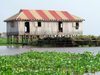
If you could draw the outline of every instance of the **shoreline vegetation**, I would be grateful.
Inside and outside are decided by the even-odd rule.
[[[68,53],[62,52],[64,53],[54,52],[35,52],[31,51],[29,52],[20,54],[13,56],[8,55],[4,55],[0,56],[0,75],[19,75],[17,74],[26,75],[45,75],[43,74],[48,75],[74,75],[72,74],[77,75],[84,75],[84,73],[91,73],[100,72],[100,52],[97,53],[99,54],[94,55],[93,53],[89,52],[85,52],[81,54],[79,52],[78,54],[72,53]],[[85,47],[96,46],[100,46],[100,44],[99,42],[97,43],[93,41],[90,40],[96,40],[94,41],[100,40],[100,37],[92,36],[76,36],[70,39],[76,40],[80,40],[89,41],[91,42],[87,43],[77,46],[80,47]],[[40,47],[51,47],[53,46],[49,44],[45,42],[44,43],[44,39],[48,39],[48,38],[44,38],[43,41],[42,45],[39,45],[40,41],[38,41],[42,39],[34,39],[32,42],[35,42],[27,45],[29,46]],[[7,38],[0,38],[0,46],[20,46],[23,44],[7,44]],[[49,37],[49,40],[52,39],[57,39],[57,40],[61,39],[61,41],[66,40],[66,37],[63,37],[62,40],[59,36],[59,38],[55,38],[51,37],[50,39]],[[50,44],[50,41],[49,42]]]
[[[12,75],[19,75],[17,74],[25,75],[29,75],[27,74],[34,75],[32,74],[37,75],[53,75],[51,74],[56,75],[83,75],[85,73],[92,73],[99,72],[100,70],[100,51],[97,55],[93,55],[93,53],[89,52],[84,52],[83,54],[77,53],[79,54],[71,53],[65,53],[49,52],[37,52],[29,51],[31,52],[21,54],[14,56],[10,56],[6,55],[0,56],[0,74],[3,75],[7,74]]]
[[[12,45],[16,46],[19,45],[17,46],[25,45],[39,47],[93,47],[100,46],[100,36],[81,36],[83,35],[79,36],[67,37],[52,37],[40,38],[34,39],[30,42],[32,43],[26,44],[14,44],[16,43],[8,44],[7,42],[7,38],[0,38],[0,46],[6,46],[4,45],[8,46]],[[13,39],[14,42],[16,39]],[[69,45],[66,44],[67,42],[68,44]],[[21,43],[21,40],[20,41]]]

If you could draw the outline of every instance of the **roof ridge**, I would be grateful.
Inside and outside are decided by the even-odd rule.
[[[51,10],[45,9],[20,9],[21,11],[24,10],[41,10],[52,11],[64,11],[68,12],[69,11],[63,10],[57,10],[49,9]]]
[[[22,12],[20,11],[16,18],[16,20],[17,20],[19,16],[20,16]]]

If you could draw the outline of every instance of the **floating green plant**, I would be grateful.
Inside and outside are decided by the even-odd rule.
[[[28,74],[31,75],[53,75],[51,74],[56,75],[73,75],[71,74],[78,75],[84,75],[82,74],[90,72],[95,73],[96,71],[100,71],[100,52],[96,55],[94,57],[93,53],[89,52],[85,52],[82,54],[66,53],[49,52],[31,52],[33,51],[30,52],[21,54],[14,56],[0,56],[0,75],[19,75],[17,74],[25,75],[23,74],[28,75]]]

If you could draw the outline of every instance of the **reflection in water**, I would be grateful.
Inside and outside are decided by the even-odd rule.
[[[28,48],[28,46],[5,46],[8,48],[13,48],[11,49],[18,48]]]
[[[0,46],[0,55],[14,55],[26,52],[30,51],[30,48],[26,48],[28,47],[24,48],[23,46]]]
[[[21,48],[21,46],[7,46],[7,48]]]
[[[100,51],[100,47],[64,47],[50,48],[37,48],[30,46],[0,46],[0,55],[6,55],[4,54],[9,55],[11,55],[9,54],[13,55],[17,53],[17,54],[30,51],[30,50],[34,51],[43,52],[47,51],[50,52],[54,51],[57,52],[65,52],[78,53],[83,53],[87,51],[91,52],[95,55]]]

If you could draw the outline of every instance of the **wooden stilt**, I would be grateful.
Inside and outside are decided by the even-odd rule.
[[[7,44],[9,44],[9,34],[7,37]]]
[[[22,34],[22,45],[23,43],[23,39],[24,39]]]
[[[11,36],[11,45],[12,43],[12,34]]]
[[[20,42],[20,36],[18,36],[18,45]]]

